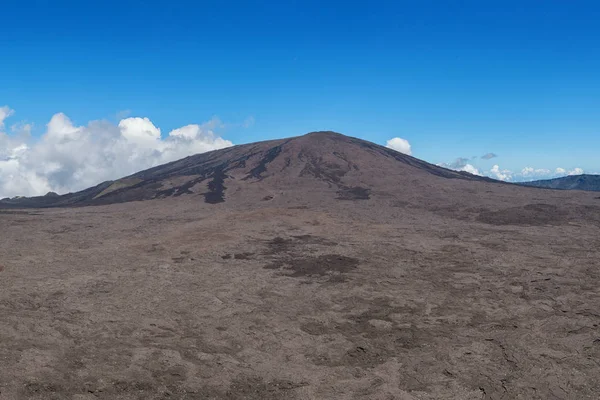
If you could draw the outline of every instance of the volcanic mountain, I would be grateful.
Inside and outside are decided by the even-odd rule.
[[[297,400],[320,399],[484,399],[597,399],[600,392],[600,253],[600,200],[595,192],[545,190],[510,184],[444,169],[372,143],[329,132],[318,132],[294,138],[243,145],[193,156],[76,193],[3,201],[0,215],[0,399],[162,399]]]
[[[305,193],[318,192],[332,198],[351,200],[362,200],[402,188],[408,188],[412,182],[431,178],[454,179],[469,181],[492,181],[466,173],[448,170],[373,143],[332,132],[314,132],[298,137],[241,145],[188,157],[181,160],[152,168],[115,181],[104,182],[94,187],[82,191],[61,196],[52,195],[30,198],[4,199],[0,206],[41,207],[108,204],[140,200],[146,200],[195,194],[201,196],[206,203],[214,204],[227,201],[240,201],[242,196],[247,202],[274,199],[291,192]]]

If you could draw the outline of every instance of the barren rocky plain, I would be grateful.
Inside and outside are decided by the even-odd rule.
[[[295,138],[240,146],[192,157],[75,194],[49,199],[25,199],[0,203],[0,399],[293,399],[466,399],[600,399],[600,201],[598,193],[539,189],[505,184],[446,170],[373,144],[325,131]]]

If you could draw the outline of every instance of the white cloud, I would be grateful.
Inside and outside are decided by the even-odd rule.
[[[218,136],[214,131],[223,127],[222,121],[215,118],[203,124],[192,124],[173,130],[163,137],[160,130],[147,118],[132,117],[123,119],[116,125],[107,121],[92,121],[83,126],[76,126],[64,113],[55,114],[47,125],[45,133],[34,141],[29,134],[32,126],[27,124],[13,125],[11,135],[4,131],[4,120],[14,113],[7,107],[2,107],[0,113],[0,198],[6,197],[42,195],[50,191],[61,193],[80,190],[97,184],[103,181],[117,179],[135,172],[194,154],[231,146],[231,142]]]
[[[467,164],[459,170],[462,171],[470,173],[472,173],[470,174],[481,176],[482,174],[477,168],[470,164]]]
[[[508,181],[512,180],[512,172],[509,170],[503,169],[502,171],[499,166],[499,165],[495,164],[489,172],[491,177],[500,180],[504,181]]]
[[[581,168],[575,168],[567,173],[569,174],[567,175],[580,175],[584,173],[584,170]]]
[[[161,138],[161,131],[147,118],[132,117],[121,120],[118,125],[122,135],[129,141],[133,143],[137,143],[139,145],[152,147],[156,145]]]
[[[558,175],[562,175],[566,174],[567,171],[563,168],[558,167],[558,168],[555,169],[555,174]]]
[[[412,155],[411,146],[409,142],[405,139],[399,137],[395,137],[387,141],[386,146],[386,147],[397,151],[408,155]]]
[[[174,130],[169,133],[169,136],[174,137],[189,139],[191,139],[195,138],[199,130],[199,126],[197,125],[186,125],[186,126],[179,128],[178,128]]]
[[[82,127],[77,127],[73,126],[72,122],[65,114],[61,113],[57,113],[52,117],[50,121],[47,125],[46,137],[51,138],[58,140],[74,140],[78,139],[83,129]]]

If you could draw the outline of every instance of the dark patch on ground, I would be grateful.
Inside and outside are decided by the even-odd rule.
[[[354,348],[349,350],[344,354],[343,361],[344,365],[359,366],[372,366],[384,363],[389,357],[385,355],[379,353],[378,351],[368,347],[357,346]]]
[[[282,269],[291,272],[286,276],[295,277],[320,277],[346,273],[350,272],[358,266],[360,262],[358,259],[341,255],[331,254],[314,257],[294,258],[276,261],[264,267],[267,269]]]
[[[338,152],[333,152],[334,155],[347,163],[349,168],[359,171],[360,169],[357,165],[350,161],[345,154]]]
[[[323,161],[322,157],[307,155],[302,152],[298,154],[298,158],[302,161],[306,161],[306,163],[300,174],[301,177],[307,176],[311,176],[329,183],[332,184],[338,184],[343,176],[349,171],[349,168],[345,168],[338,164],[325,162]]]
[[[278,236],[268,242],[267,246],[270,250],[265,254],[274,254],[289,252],[293,245],[293,241],[290,239],[285,239]]]
[[[251,170],[247,176],[242,179],[247,180],[253,178],[260,180],[263,178],[262,174],[267,171],[267,165],[270,163],[281,153],[282,147],[281,145],[274,147],[267,151],[264,157],[262,158],[257,166]]]
[[[220,203],[225,201],[224,196],[224,192],[226,188],[224,185],[224,181],[226,177],[226,175],[222,168],[219,168],[214,171],[213,175],[213,179],[208,183],[208,187],[209,191],[203,194],[205,198],[205,202],[211,204],[215,204]]]
[[[559,225],[567,222],[568,212],[554,205],[542,204],[529,204],[529,205],[518,207],[514,207],[498,211],[489,211],[480,213],[476,221],[494,225]]]
[[[316,321],[312,321],[305,323],[301,324],[300,329],[305,332],[311,335],[317,336],[327,334],[331,332],[331,329],[329,328],[324,324],[320,322]]]
[[[334,246],[338,243],[326,239],[311,235],[305,234],[292,236],[288,238],[277,237],[267,242],[268,251],[262,254],[271,256],[272,262],[264,267],[266,269],[279,270],[287,276],[294,277],[328,277],[328,283],[337,283],[346,281],[344,275],[354,269],[359,265],[360,261],[355,258],[336,254],[332,254],[316,256],[306,256],[307,253],[317,251],[310,246]]]
[[[281,171],[282,171],[291,166],[292,161],[290,157],[286,157],[285,160],[285,164]]]
[[[161,198],[173,196],[178,197],[184,194],[194,194],[190,189],[195,185],[202,182],[206,178],[197,178],[199,179],[194,179],[187,182],[179,186],[157,192],[156,195],[157,198]]]
[[[268,195],[264,197],[263,196],[262,201],[269,201],[273,199],[275,197],[271,195]]]
[[[294,277],[315,276],[324,276],[336,273],[346,273],[356,268],[360,263],[358,259],[341,255],[332,254],[328,255],[325,255],[296,260],[290,263],[290,268],[293,272],[290,276]]]
[[[247,260],[251,258],[255,253],[249,252],[244,252],[242,253],[238,253],[234,254],[234,259],[239,260]]]
[[[331,246],[337,245],[337,243],[321,237],[306,234],[302,235],[293,235],[289,238],[276,237],[266,243],[269,250],[263,254],[268,255],[284,254],[290,256],[294,256],[291,251],[300,246],[314,245]],[[305,253],[305,248],[301,253]]]
[[[256,254],[252,252],[239,252],[241,253],[229,254],[230,253],[221,256],[222,259],[227,260],[231,259],[240,260],[250,260]]]
[[[370,199],[370,194],[371,190],[366,188],[358,187],[344,187],[337,192],[338,195],[337,200],[366,200]]]
[[[304,235],[294,235],[291,237],[303,244],[317,245],[332,246],[339,244],[333,241],[320,237],[306,234]]]

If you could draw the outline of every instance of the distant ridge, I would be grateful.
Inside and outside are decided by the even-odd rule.
[[[521,185],[534,187],[564,190],[566,190],[600,191],[600,175],[581,174],[583,175],[575,175],[562,177],[553,179],[532,181],[533,182],[524,182],[518,183]]]

